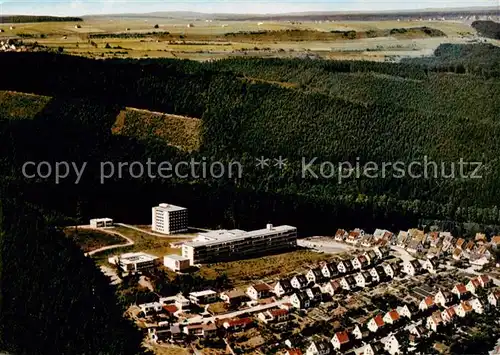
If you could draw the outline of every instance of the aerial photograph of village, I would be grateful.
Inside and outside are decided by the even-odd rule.
[[[496,0],[349,1],[333,0],[313,1],[189,0],[179,2],[128,0],[0,0],[0,355],[201,355],[250,354],[257,355],[500,354],[500,41],[500,3]]]

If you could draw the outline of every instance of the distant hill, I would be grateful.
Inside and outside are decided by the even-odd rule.
[[[398,10],[390,11],[369,12],[355,11],[328,11],[306,12],[282,13],[257,14],[227,13],[207,13],[183,11],[140,13],[110,14],[104,15],[93,15],[85,16],[84,18],[104,17],[137,18],[151,18],[174,19],[199,20],[222,20],[226,21],[249,20],[292,20],[296,21],[319,20],[335,20],[339,21],[352,20],[387,20],[399,18],[402,19],[412,19],[422,17],[441,17],[445,16],[449,17],[488,16],[498,16],[498,9],[493,7],[468,7],[466,8],[439,9]]]
[[[500,23],[499,23],[492,21],[476,21],[472,23],[472,27],[476,29],[482,36],[494,39],[500,39]]]
[[[39,16],[17,15],[9,15],[5,16],[0,16],[0,23],[22,23],[45,22],[81,22],[84,20],[79,17],[66,17],[44,16]]]

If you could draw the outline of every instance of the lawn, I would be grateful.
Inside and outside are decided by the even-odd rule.
[[[118,244],[124,244],[127,242],[123,238],[107,233],[101,231],[84,229],[66,228],[64,231],[67,237],[72,239],[81,247],[84,252],[88,252],[106,246]]]
[[[307,271],[309,267],[316,266],[319,262],[334,259],[333,255],[304,250],[298,250],[292,252],[252,259],[204,265],[199,271],[200,275],[208,279],[214,278],[218,275],[225,273],[233,282],[235,287],[241,286],[250,282],[265,279],[275,278],[289,274]]]

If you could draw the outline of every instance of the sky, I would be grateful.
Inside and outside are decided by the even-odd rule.
[[[0,15],[11,14],[47,15],[62,16],[79,16],[91,14],[132,13],[143,13],[161,11],[192,11],[208,13],[249,13],[253,14],[298,12],[311,11],[376,11],[433,8],[449,8],[487,6],[495,6],[500,7],[500,0],[361,0],[316,0],[310,1],[298,0],[181,0],[56,0],[0,0]]]

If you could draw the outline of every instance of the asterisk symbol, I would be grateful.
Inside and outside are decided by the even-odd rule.
[[[281,169],[286,165],[287,159],[285,159],[281,156],[280,155],[278,159],[274,158],[276,159],[274,159],[275,163],[274,165],[278,167],[280,168],[278,169]]]
[[[256,158],[257,162],[256,166],[261,168],[262,169],[268,166],[269,166],[269,159],[265,158],[266,157],[261,156],[259,160],[259,158]]]

